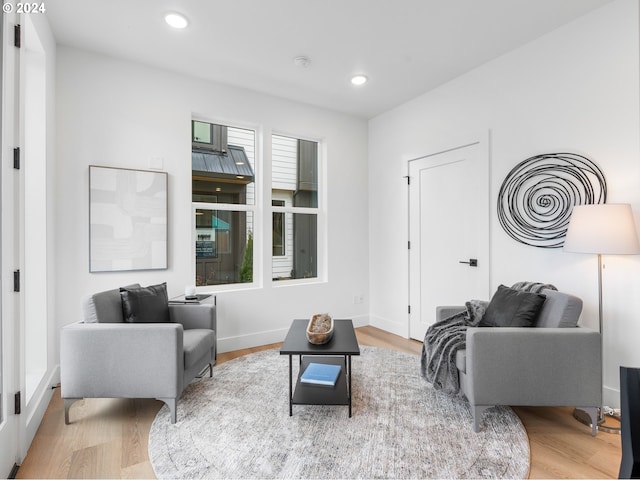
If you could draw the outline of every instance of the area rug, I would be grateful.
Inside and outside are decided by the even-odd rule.
[[[474,433],[469,405],[465,400],[436,391],[419,376],[419,357],[393,350],[373,347],[361,347],[361,355],[352,358],[353,384],[353,416],[348,418],[348,408],[344,406],[293,406],[293,416],[289,416],[288,393],[288,357],[279,355],[278,350],[269,350],[241,357],[214,367],[212,379],[207,377],[188,385],[178,403],[178,422],[171,425],[167,406],[161,408],[152,425],[149,440],[149,456],[157,478],[273,478],[318,479],[343,478],[526,478],[529,470],[529,445],[526,433],[518,417],[509,407],[495,407],[484,413],[482,432]],[[294,370],[298,362],[295,356]]]

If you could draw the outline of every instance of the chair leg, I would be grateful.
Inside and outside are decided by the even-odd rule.
[[[486,410],[493,406],[472,406],[473,424],[473,431],[477,434],[480,430],[480,423],[482,415]]]
[[[579,410],[582,410],[588,415],[591,420],[591,426],[592,430],[591,435],[596,437],[599,422],[600,418],[600,413],[603,409],[596,407],[575,407]]]
[[[79,400],[83,399],[81,398],[65,398],[64,401],[64,409],[65,425],[69,425],[70,424],[69,417],[69,410],[72,404]]]
[[[213,364],[211,363],[209,363],[209,374],[210,378],[212,378],[212,374]]]
[[[170,413],[170,420],[171,424],[175,424],[177,420],[177,399],[175,398],[157,398],[157,400],[159,400],[163,402],[168,406]]]

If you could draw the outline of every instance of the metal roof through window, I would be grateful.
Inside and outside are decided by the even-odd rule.
[[[254,173],[243,147],[232,145],[228,145],[226,153],[212,151],[200,150],[192,150],[192,170],[199,175],[224,180],[231,180],[235,183],[252,183],[254,180]]]

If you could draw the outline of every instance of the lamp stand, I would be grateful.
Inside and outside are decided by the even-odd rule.
[[[598,253],[598,288],[599,310],[599,326],[601,350],[603,368],[601,374],[602,379],[601,384],[604,385],[604,342],[603,319],[602,285],[602,272],[603,268],[602,263],[602,255]],[[616,434],[621,434],[621,430],[620,426],[609,426],[604,424],[605,420],[605,414],[603,408],[599,407],[598,423],[597,427],[599,431]],[[586,425],[591,426],[591,420],[588,414],[581,410],[576,408],[573,412],[574,418]],[[620,418],[616,416],[607,414],[606,417],[620,422]]]

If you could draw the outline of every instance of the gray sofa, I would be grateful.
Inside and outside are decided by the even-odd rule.
[[[186,386],[208,366],[210,376],[216,356],[216,304],[168,304],[168,321],[164,323],[128,323],[124,322],[120,288],[94,294],[86,299],[83,306],[84,321],[64,326],[61,331],[61,395],[64,400],[65,423],[69,424],[69,409],[74,402],[83,398],[155,398],[167,404],[171,413],[171,422],[175,424],[177,417],[177,400]]]
[[[565,293],[546,289],[541,292],[546,298],[538,315],[536,326],[532,328],[514,327],[468,327],[466,331],[466,350],[457,350],[456,361],[461,389],[471,405],[475,432],[479,431],[482,412],[495,405],[523,406],[574,406],[588,413],[592,421],[592,435],[596,435],[599,410],[602,405],[602,357],[600,336],[599,332],[576,325],[582,310],[582,302],[579,298]],[[437,322],[463,310],[464,306],[437,307]]]

